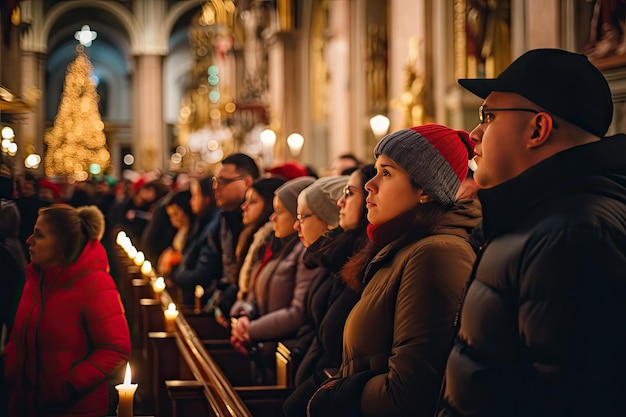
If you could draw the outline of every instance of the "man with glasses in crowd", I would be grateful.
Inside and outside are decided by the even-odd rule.
[[[582,55],[555,49],[540,49],[526,52],[494,79],[460,79],[460,85],[485,100],[480,110],[480,124],[470,133],[475,145],[476,170],[473,178],[483,188],[477,192],[483,208],[482,234],[484,239],[461,310],[458,334],[447,362],[445,389],[438,416],[626,416],[626,364],[624,351],[626,333],[626,135],[606,137],[613,115],[611,91],[603,75]]]
[[[214,306],[219,306],[222,313],[228,314],[230,307],[235,300],[237,292],[237,285],[240,267],[245,254],[236,254],[237,243],[243,227],[241,205],[245,198],[246,191],[260,175],[258,165],[250,156],[242,153],[235,153],[225,158],[219,166],[213,179],[213,189],[217,205],[222,211],[221,215],[218,240],[222,257],[223,274],[217,289],[209,302]]]

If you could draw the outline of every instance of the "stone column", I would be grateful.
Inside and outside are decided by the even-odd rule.
[[[45,123],[45,116],[44,103],[39,99],[33,112],[20,116],[20,133],[18,155],[20,155],[19,162],[15,167],[17,172],[23,172],[24,168],[23,162],[27,155],[34,152],[41,156],[42,162],[37,170],[38,175],[43,175],[43,170]],[[25,89],[30,88],[36,88],[41,92],[44,88],[45,55],[37,52],[24,51],[21,55],[21,80],[22,90],[19,95],[23,97]]]
[[[268,86],[271,99],[270,106],[270,128],[276,132],[277,136],[274,153],[274,164],[282,163],[286,160],[292,159],[286,141],[288,135],[297,131],[305,136],[305,141],[310,140],[301,130],[300,116],[295,109],[299,108],[297,100],[301,96],[304,80],[301,79],[298,56],[295,48],[296,44],[293,33],[278,32],[267,41],[268,53]]]
[[[43,98],[46,56],[47,45],[42,41],[42,37],[44,19],[43,2],[22,1],[20,5],[22,21],[30,25],[28,30],[19,36],[21,49],[19,60],[20,90],[13,93],[23,98],[27,89],[38,89],[41,94],[33,111],[19,116],[19,125],[16,134],[16,141],[18,145],[18,155],[15,166],[16,172],[20,173],[24,171],[24,158],[33,151],[41,156],[42,162],[36,171],[38,175],[44,176],[44,166],[43,159],[45,155],[44,150],[45,120],[45,103]]]
[[[165,125],[163,121],[162,64],[162,55],[141,55],[136,57],[136,71],[134,75],[134,88],[133,139],[133,153],[137,169],[146,171],[154,169],[162,169],[165,165],[165,150],[166,144]]]
[[[560,2],[547,2],[540,0],[529,0],[525,2],[527,19],[525,19],[528,49],[545,48],[556,48],[560,47],[560,23],[561,9]]]
[[[328,42],[328,50],[326,60],[329,72],[328,99],[328,145],[326,165],[341,153],[353,152],[350,139],[353,135],[350,121],[352,112],[351,99],[352,82],[350,77],[351,73],[351,0],[336,0],[329,3],[330,9],[328,15],[331,38]]]
[[[137,19],[141,27],[141,42],[135,46],[135,69],[133,73],[133,85],[132,146],[136,169],[146,171],[154,169],[162,169],[166,166],[166,132],[164,120],[163,99],[163,57],[168,53],[167,46],[167,34],[164,29],[167,12],[167,4],[165,0],[144,1],[133,2],[133,14]]]

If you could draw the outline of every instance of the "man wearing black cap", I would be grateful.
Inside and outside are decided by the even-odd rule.
[[[584,56],[556,49],[540,49],[526,52],[494,79],[460,79],[460,85],[484,99],[480,112],[480,124],[471,132],[478,167],[473,177],[483,189],[477,192],[483,208],[483,245],[471,277],[471,283],[462,307],[457,338],[447,361],[445,391],[438,416],[626,416],[626,135],[604,137],[612,120],[613,108],[611,93],[604,77]]]

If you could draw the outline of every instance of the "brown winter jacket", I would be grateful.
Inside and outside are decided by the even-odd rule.
[[[434,414],[440,386],[453,332],[453,323],[463,289],[470,275],[475,253],[468,241],[471,231],[479,223],[481,214],[478,201],[466,200],[444,215],[433,234],[398,248],[401,238],[381,249],[371,262],[365,282],[369,280],[360,299],[352,310],[345,324],[343,358],[341,378],[332,389],[312,401],[312,417],[320,415],[381,416],[406,416],[429,417]]]

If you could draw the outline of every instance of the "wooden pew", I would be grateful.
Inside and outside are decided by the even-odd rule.
[[[206,350],[202,342],[187,321],[186,315],[182,314],[177,317],[175,331],[170,333],[162,332],[150,332],[150,341],[152,353],[153,373],[153,394],[158,402],[158,407],[161,412],[154,415],[178,415],[178,410],[193,415],[226,416],[238,416],[247,417],[252,415],[213,359]],[[171,300],[166,290],[161,297],[162,307],[168,304]],[[198,395],[198,384],[202,385],[205,401],[199,401]],[[191,321],[195,320],[190,316]]]
[[[183,381],[167,380],[166,387],[171,401],[172,415],[178,417],[192,417],[209,415],[206,399],[204,392],[204,386],[201,382],[193,380]]]
[[[121,255],[115,257],[117,269],[124,272],[120,280],[124,290],[122,294],[133,315],[133,326],[137,329],[134,343],[140,354],[133,353],[139,363],[135,367],[141,373],[136,378],[141,388],[137,392],[144,400],[154,404],[154,415],[158,417],[171,415],[176,417],[200,415],[207,416],[267,417],[281,415],[283,401],[292,392],[287,377],[283,378],[280,385],[253,385],[250,376],[250,360],[232,349],[229,342],[230,331],[219,325],[211,315],[194,313],[184,308],[176,320],[175,332],[164,332],[163,310],[173,300],[167,290],[161,294],[160,300],[155,300],[148,281],[142,276],[137,277],[132,264],[123,251]],[[248,376],[247,380],[241,376]]]
[[[140,282],[143,277],[134,275],[136,268],[122,250],[117,247],[110,262],[115,263],[120,289],[131,323],[136,323],[137,333],[134,342],[133,367],[138,373],[132,378],[140,384],[137,394],[145,402],[152,403],[154,416],[179,416],[252,417],[251,413],[204,348],[202,343],[193,330],[187,323],[184,315],[178,315],[175,332],[164,332],[163,310],[171,301],[171,297],[164,291],[159,300],[155,300],[150,288],[145,281]],[[223,336],[227,329],[222,329]]]
[[[203,336],[201,341],[207,354],[219,368],[235,391],[255,417],[270,417],[282,415],[282,404],[293,390],[293,373],[291,367],[291,359],[289,351],[282,343],[278,345],[282,347],[281,354],[283,367],[277,373],[282,375],[281,384],[271,385],[260,385],[252,379],[251,359],[233,349],[229,340],[230,333],[215,321],[214,317],[207,315],[186,316],[188,323],[196,333]]]

